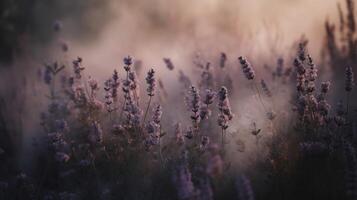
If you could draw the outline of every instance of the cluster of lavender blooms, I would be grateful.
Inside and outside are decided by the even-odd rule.
[[[146,80],[146,81],[148,85],[147,91],[149,96],[154,96],[154,93],[156,85],[156,79],[154,77],[155,71],[152,69],[150,69],[147,75]]]
[[[205,95],[200,110],[200,114],[199,114],[202,120],[205,119],[206,119],[210,116],[212,112],[209,108],[209,104],[210,106],[213,102],[216,95],[216,94],[213,90],[209,89],[206,89]]]
[[[148,122],[146,126],[147,138],[145,142],[147,150],[149,150],[151,146],[159,144],[160,140],[160,139],[163,135],[161,133],[161,125],[162,109],[161,105],[157,105],[153,110],[153,113],[152,120]]]
[[[189,102],[189,107],[192,112],[190,118],[191,116],[192,123],[194,128],[197,129],[200,122],[200,114],[201,102],[201,98],[199,92],[196,88],[197,87],[191,86],[188,96],[190,97],[188,104]]]
[[[254,70],[249,62],[244,57],[240,56],[238,59],[242,67],[243,72],[245,76],[248,80],[253,80],[255,78],[255,74]]]
[[[349,92],[353,89],[354,85],[354,74],[351,66],[347,66],[345,72],[345,78],[346,76],[345,83],[345,89],[348,93]]]
[[[218,124],[222,129],[223,130],[227,129],[229,126],[228,127],[228,122],[233,119],[233,114],[230,105],[228,97],[228,92],[227,88],[223,87],[222,86],[217,95],[219,100],[218,104],[219,112],[220,110],[218,117]]]
[[[330,106],[326,99],[326,96],[330,88],[330,82],[322,82],[321,87],[320,94],[316,94],[316,90],[317,68],[313,62],[311,56],[307,53],[306,46],[306,42],[304,43],[300,43],[299,48],[298,55],[294,61],[294,65],[296,70],[297,82],[297,90],[298,94],[297,109],[298,114],[303,123],[312,124],[316,124],[319,126],[327,123],[328,119],[328,115],[330,110]]]

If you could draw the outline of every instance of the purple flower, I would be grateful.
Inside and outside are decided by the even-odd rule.
[[[218,116],[218,125],[221,126],[222,129],[227,129],[228,127],[228,121],[229,121],[233,118],[233,114],[231,110],[230,104],[228,98],[228,94],[227,87],[226,89],[223,85],[218,93],[218,98],[219,102],[218,104],[218,108],[220,112]]]
[[[255,74],[254,70],[248,61],[243,57],[241,56],[238,58],[240,63],[242,67],[243,72],[247,79],[249,80],[253,80],[255,76]]]
[[[220,60],[219,64],[220,62],[220,67],[223,68],[224,68],[227,60],[227,56],[223,51],[220,56]]]
[[[148,73],[147,74],[146,81],[148,85],[147,90],[149,96],[154,96],[155,89],[156,85],[155,73],[154,69],[150,69]]]
[[[262,78],[261,82],[261,86],[264,93],[267,97],[272,97],[272,94],[268,86],[264,80]]]
[[[353,89],[354,85],[354,75],[353,70],[351,66],[347,66],[345,70],[345,89],[348,93],[349,92]]]
[[[166,65],[166,66],[169,70],[173,70],[174,68],[174,66],[170,58],[163,58],[163,60]]]
[[[132,64],[132,58],[129,56],[128,56],[124,58],[123,61],[125,65],[124,67],[125,71],[128,71],[126,72],[130,71],[130,67]]]

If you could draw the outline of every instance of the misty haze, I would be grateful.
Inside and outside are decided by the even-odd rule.
[[[84,199],[117,200],[280,200],[357,199],[357,93],[354,79],[357,68],[357,37],[355,0],[152,0],[48,0],[1,0],[0,8],[0,200],[79,200]]]

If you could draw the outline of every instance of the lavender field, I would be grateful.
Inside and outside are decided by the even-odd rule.
[[[357,199],[357,92],[355,82],[357,70],[357,32],[355,0],[267,0],[255,1],[241,0],[153,1],[105,0],[44,1],[36,0],[2,0],[0,7],[0,200],[112,200],[298,200]]]

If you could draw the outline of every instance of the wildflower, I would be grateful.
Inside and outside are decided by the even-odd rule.
[[[299,43],[298,50],[298,57],[301,61],[305,61],[306,60],[306,56],[307,52],[306,53],[306,48],[308,41],[305,39],[304,39]]]
[[[347,66],[345,72],[345,89],[348,93],[349,92],[353,89],[354,83],[354,74],[351,66]]]
[[[102,142],[103,138],[103,132],[100,124],[98,123],[100,122],[94,121],[92,124],[91,131],[89,135],[89,141],[93,144],[97,144]]]
[[[184,144],[184,136],[182,132],[181,123],[176,123],[175,126],[175,135],[176,143],[180,145]]]
[[[73,63],[73,67],[75,75],[76,78],[79,79],[81,78],[81,70],[82,72],[85,68],[81,66],[82,60],[82,58],[78,57],[77,59],[72,62]]]
[[[117,98],[117,90],[120,85],[119,76],[117,70],[114,70],[111,81],[109,78],[107,85],[108,92],[110,87],[112,91],[111,97],[115,99]]]
[[[161,105],[157,105],[154,109],[153,120],[152,118],[153,122],[155,122],[156,124],[160,124],[162,115],[162,109]]]
[[[150,69],[148,73],[147,74],[146,81],[148,85],[147,91],[149,96],[152,96],[150,97],[154,96],[154,93],[156,85],[156,80],[154,76],[155,72],[153,69]]]
[[[227,89],[223,86],[218,93],[218,101],[219,99],[218,107],[220,112],[218,118],[218,123],[222,128],[223,129],[227,129],[228,127],[228,121],[229,121],[233,118],[233,114],[231,110],[228,98],[228,93]]]
[[[124,104],[124,109],[126,116],[126,121],[129,126],[136,127],[140,125],[141,118],[142,112],[139,106],[133,102],[131,95],[129,93],[124,97],[126,97],[125,106]]]
[[[315,81],[318,75],[317,74],[318,71],[316,65],[314,64],[310,55],[308,55],[308,65],[310,66],[309,71],[308,78],[309,76],[309,81]]]
[[[276,75],[279,77],[282,77],[283,76],[284,68],[284,59],[282,58],[278,58],[277,63],[276,71]]]
[[[46,67],[44,75],[44,79],[45,83],[49,85],[51,83],[52,79],[52,71],[50,66],[46,65]]]
[[[166,65],[166,66],[169,70],[173,70],[174,68],[174,66],[170,58],[163,58],[163,60]]]
[[[201,106],[200,103],[200,97],[199,93],[196,88],[197,87],[191,86],[190,90],[189,91],[190,99],[189,103],[189,107],[192,112],[191,117],[191,119],[193,123],[196,128],[198,127],[198,123],[200,122],[200,118],[199,111]]]
[[[210,138],[207,136],[202,136],[201,141],[200,148],[201,150],[205,150],[208,146],[210,143]]]
[[[328,115],[328,113],[331,107],[326,100],[321,100],[323,101],[319,101],[318,104],[318,110],[321,115],[324,116]]]
[[[327,92],[331,89],[330,88],[331,83],[328,81],[324,82],[322,82],[321,85],[321,93],[325,93],[323,94],[329,93]]]
[[[150,121],[145,127],[149,137],[148,136],[147,140],[150,145],[155,145],[159,144],[160,130],[160,125],[154,122],[155,121]]]
[[[189,139],[192,139],[194,135],[195,132],[193,128],[191,127],[189,127],[186,131],[185,137]]]
[[[272,94],[268,86],[264,80],[262,78],[261,82],[261,86],[263,91],[266,95],[268,97],[272,97]]]
[[[124,58],[123,61],[125,65],[124,67],[125,71],[128,71],[126,72],[130,71],[130,67],[132,64],[132,58],[129,56],[128,56]]]
[[[248,80],[253,80],[255,76],[255,74],[254,70],[250,64],[244,57],[241,56],[238,58],[243,70],[244,75],[245,75]]]
[[[99,90],[98,84],[97,80],[96,80],[91,77],[90,76],[88,82],[91,89],[92,93],[94,93],[98,90]]]
[[[139,84],[137,78],[136,72],[134,71],[130,71],[128,75],[128,80],[129,78],[130,83],[129,87],[132,92],[133,92],[134,98],[138,106],[139,102]]]
[[[227,56],[223,51],[220,56],[220,60],[219,64],[220,62],[220,67],[223,68],[224,68],[227,60]]]

